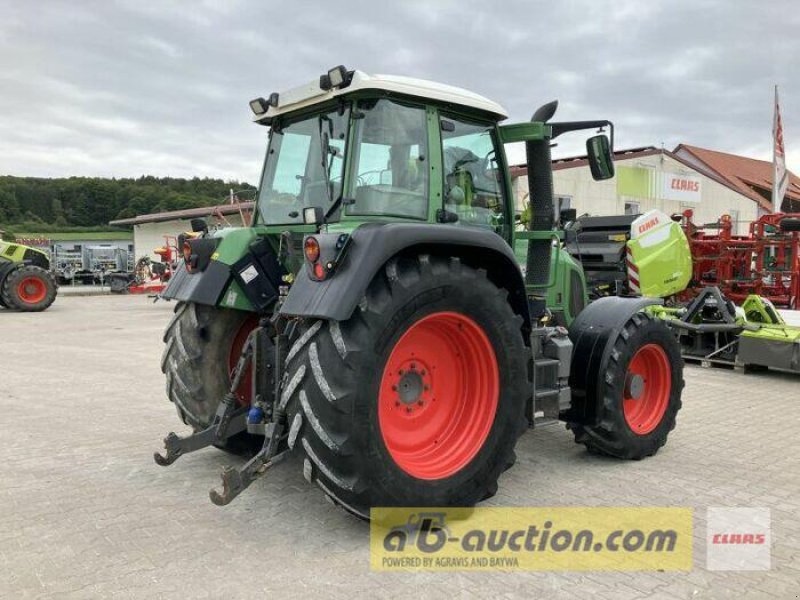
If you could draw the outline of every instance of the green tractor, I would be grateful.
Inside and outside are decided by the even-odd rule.
[[[50,265],[48,255],[43,251],[20,244],[0,240],[0,306],[26,312],[36,312],[45,310],[54,302],[57,292],[57,283],[49,269]]]
[[[589,304],[582,268],[563,250],[552,203],[551,141],[566,132],[609,127],[611,135],[597,134],[586,141],[594,178],[613,178],[613,125],[607,121],[551,122],[557,103],[542,106],[528,123],[500,124],[507,116],[501,105],[463,89],[404,77],[372,76],[338,66],[307,85],[251,101],[256,123],[271,128],[253,226],[215,231],[181,243],[183,262],[162,297],[179,301],[165,333],[162,363],[169,398],[194,433],[185,437],[169,434],[155,462],[167,466],[184,454],[212,445],[234,451],[256,450],[243,467],[223,469],[221,490],[211,490],[211,501],[223,506],[290,452],[300,454],[305,477],[347,511],[367,519],[372,506],[470,506],[496,493],[499,476],[514,463],[517,438],[542,414],[560,418],[588,450],[625,459],[641,459],[658,451],[675,425],[683,386],[683,364],[674,334],[645,309],[659,299],[608,297]],[[525,143],[529,176],[530,218],[524,231],[518,225],[504,144]]]

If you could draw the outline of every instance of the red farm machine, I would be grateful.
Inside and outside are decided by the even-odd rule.
[[[121,294],[140,294],[157,295],[165,290],[174,271],[179,257],[178,244],[178,238],[171,236],[164,236],[164,244],[152,251],[161,259],[155,262],[148,256],[141,257],[137,262],[132,273],[113,273],[108,278],[111,292]]]
[[[717,286],[727,298],[739,303],[754,294],[771,301],[774,305],[795,310],[799,307],[800,285],[800,213],[778,213],[765,215],[750,224],[748,235],[737,235],[733,233],[734,223],[730,215],[723,215],[717,222],[699,225],[693,222],[693,211],[685,210],[681,218],[681,222],[689,242],[693,260],[693,272],[691,284],[684,295],[687,299],[694,296],[707,286]]]

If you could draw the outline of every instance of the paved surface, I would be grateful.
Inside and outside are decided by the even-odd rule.
[[[140,297],[62,297],[44,314],[17,314],[0,310],[0,455],[0,598],[176,597],[245,598],[277,594],[282,597],[597,598],[797,598],[800,575],[800,459],[796,435],[800,427],[800,377],[687,367],[683,411],[667,447],[650,460],[625,463],[589,455],[559,426],[542,427],[523,436],[518,447],[519,463],[501,479],[500,491],[490,505],[557,506],[687,506],[695,508],[695,569],[688,573],[459,573],[385,574],[368,570],[367,527],[326,502],[319,491],[305,482],[298,464],[286,462],[225,509],[211,505],[206,494],[229,457],[212,449],[186,457],[168,470],[155,466],[151,458],[165,432],[176,426],[176,414],[165,398],[159,363],[162,331],[172,307]],[[710,506],[769,506],[772,511],[772,570],[768,572],[710,572],[705,570],[705,509]]]

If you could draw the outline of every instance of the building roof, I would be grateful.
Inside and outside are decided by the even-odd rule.
[[[426,80],[394,75],[369,75],[360,71],[354,71],[348,87],[332,89],[327,91],[320,89],[319,78],[304,85],[278,93],[278,107],[270,106],[266,113],[256,116],[253,120],[260,123],[266,123],[276,116],[326,101],[339,96],[365,90],[380,90],[408,96],[430,99],[477,109],[491,113],[503,119],[507,118],[508,114],[502,106],[495,102],[466,89]]]
[[[254,206],[254,202],[248,201],[235,204],[228,204],[213,206],[141,215],[131,218],[115,220],[110,222],[109,225],[122,226],[136,225],[177,220],[188,220],[194,218],[201,218],[216,215],[225,215],[238,214],[240,210],[245,211],[251,211]]]
[[[674,153],[679,155],[684,153],[702,163],[699,167],[701,171],[706,172],[703,166],[715,173],[744,195],[756,201],[767,210],[772,210],[771,194],[773,181],[772,162],[759,160],[723,152],[706,149],[686,144],[680,144],[675,148]],[[800,202],[800,178],[788,171],[789,179],[789,185],[785,196],[791,200]]]
[[[768,211],[772,210],[771,200],[753,188],[759,187],[769,195],[772,187],[772,164],[769,162],[701,148],[680,143],[673,152],[653,146],[646,146],[614,151],[614,162],[659,154],[663,154],[684,165],[751,199]],[[587,154],[552,160],[553,171],[589,166]],[[795,202],[800,201],[800,178],[789,171],[790,183],[785,196]],[[527,168],[524,164],[511,167],[511,176],[527,175]]]
[[[654,146],[644,146],[614,151],[613,157],[615,162],[657,154],[663,152],[670,153]],[[555,171],[588,166],[588,156],[584,154],[575,156],[561,158],[552,160],[552,169]],[[523,176],[527,174],[527,164],[520,164],[510,166],[511,177]]]
[[[126,241],[134,239],[131,231],[102,231],[100,232],[19,232],[14,234],[17,240],[29,240],[70,241]]]

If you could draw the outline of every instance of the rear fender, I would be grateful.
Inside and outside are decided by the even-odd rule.
[[[281,278],[285,273],[278,263],[276,255],[266,235],[260,235],[256,228],[224,229],[217,237],[209,237],[186,241],[192,249],[190,256],[191,270],[187,269],[186,261],[181,260],[167,287],[161,295],[165,298],[250,311],[262,311],[274,303],[277,298]]]
[[[371,223],[359,227],[351,235],[347,251],[340,259],[333,274],[321,282],[313,280],[307,268],[301,268],[280,311],[283,316],[304,317],[341,321],[348,320],[365,294],[368,285],[389,259],[403,252],[438,254],[459,257],[465,264],[486,270],[489,279],[509,292],[509,302],[514,310],[523,317],[528,328],[530,324],[523,278],[512,251],[506,242],[495,232],[476,228],[446,225],[403,223]]]

